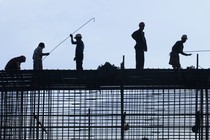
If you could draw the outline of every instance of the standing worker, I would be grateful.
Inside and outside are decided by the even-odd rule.
[[[147,45],[146,41],[145,34],[143,31],[145,26],[145,23],[144,22],[140,22],[139,25],[139,29],[136,31],[131,35],[132,37],[136,42],[135,46],[134,49],[135,47],[136,57],[136,69],[143,69],[144,67],[144,52],[147,51]]]
[[[172,65],[173,69],[180,69],[181,67],[179,55],[179,53],[186,56],[190,56],[193,54],[187,54],[183,52],[184,47],[183,43],[184,44],[188,38],[187,39],[187,35],[183,34],[185,35],[182,35],[181,40],[176,42],[172,48],[172,50],[170,54],[170,57],[169,64]]]
[[[83,70],[83,65],[82,67],[83,63],[83,58],[84,56],[83,57],[84,48],[84,44],[82,40],[82,35],[80,34],[76,34],[76,36],[74,38],[77,40],[75,41],[73,40],[73,36],[74,35],[70,34],[71,39],[71,43],[76,45],[75,56],[74,61],[76,61],[76,70]]]
[[[45,48],[45,44],[42,42],[40,43],[39,43],[38,47],[34,50],[33,59],[33,63],[34,61],[33,65],[33,69],[36,70],[42,70],[43,69],[42,60],[42,56],[47,56],[51,53],[44,53],[41,51]]]
[[[5,71],[19,70],[22,68],[20,67],[21,63],[22,63],[26,61],[26,57],[22,55],[21,56],[13,58],[7,63],[5,67]]]

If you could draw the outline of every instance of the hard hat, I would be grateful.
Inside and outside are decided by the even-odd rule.
[[[82,38],[82,35],[80,34],[76,34],[75,38]]]
[[[187,39],[187,35],[183,34],[185,35],[182,35],[183,40],[184,39]]]

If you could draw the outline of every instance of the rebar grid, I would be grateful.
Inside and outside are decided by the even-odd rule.
[[[209,124],[206,123],[209,116],[207,109],[207,105],[209,90],[206,92],[202,89],[198,90],[188,89],[128,89],[124,90],[124,97],[123,101],[125,114],[121,113],[121,91],[112,89],[110,90],[50,90],[22,91],[2,91],[1,94],[1,134],[0,139],[46,139],[51,140],[55,139],[68,140],[74,139],[83,140],[108,139],[112,140],[121,139],[121,116],[125,115],[124,139],[129,140],[147,138],[150,140],[170,139],[179,140],[205,139],[207,134],[209,134],[208,129]],[[195,118],[196,111],[200,110],[202,109],[201,127],[198,133],[192,132],[192,128],[196,122]]]

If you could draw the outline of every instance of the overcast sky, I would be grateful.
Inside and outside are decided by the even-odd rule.
[[[139,22],[144,21],[146,25],[144,30],[148,46],[148,51],[145,56],[145,68],[172,68],[168,63],[169,59],[169,54],[174,43],[179,40],[183,34],[188,34],[188,39],[184,46],[184,51],[201,50],[209,50],[210,38],[209,40],[210,24],[210,20],[209,16],[210,10],[210,0],[120,0],[0,0],[0,45],[1,49],[0,56],[0,69],[4,69],[7,62],[12,58],[21,55],[25,55],[27,59],[22,65],[22,69],[33,69],[32,55],[34,50],[40,42],[44,42],[46,46],[43,52],[49,52],[58,44],[90,19],[95,17],[95,22],[90,22],[77,32],[82,34],[85,45],[84,60],[84,69],[97,69],[98,66],[107,62],[119,67],[122,60],[123,55],[125,55],[125,68],[135,68],[135,62],[134,41],[131,37],[131,34],[138,29]],[[44,69],[75,69],[75,62],[73,61],[75,50],[75,46],[71,44],[70,39],[68,39],[55,50],[43,61]],[[199,65],[203,68],[210,68],[210,52],[199,53]],[[181,63],[183,68],[196,64],[196,53],[189,57],[181,56]]]

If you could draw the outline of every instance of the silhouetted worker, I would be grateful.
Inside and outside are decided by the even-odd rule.
[[[147,51],[147,45],[146,41],[145,34],[143,31],[145,26],[145,24],[146,23],[142,22],[140,23],[139,24],[139,29],[136,31],[131,35],[132,37],[136,42],[135,46],[134,49],[135,47],[136,57],[136,69],[143,69],[144,67],[144,52]]]
[[[83,56],[84,48],[84,44],[82,40],[82,35],[80,34],[76,34],[76,36],[74,38],[77,40],[75,41],[73,40],[73,36],[74,35],[70,34],[71,39],[71,43],[76,45],[75,56],[74,61],[76,61],[76,69],[79,70],[83,70]]]
[[[170,57],[169,64],[172,65],[173,69],[180,69],[181,67],[179,55],[180,54],[187,56],[193,55],[191,54],[187,54],[183,52],[184,45],[182,45],[186,42],[187,38],[187,35],[183,34],[185,35],[182,35],[181,40],[176,42],[172,48],[172,50],[170,54]]]
[[[33,57],[33,69],[36,70],[42,70],[43,68],[42,61],[42,57],[45,56],[47,56],[51,53],[44,53],[41,51],[45,48],[45,44],[42,42],[40,43],[39,43],[38,47],[34,50]]]
[[[20,64],[26,61],[26,57],[22,55],[21,56],[13,58],[6,64],[5,69],[6,71],[19,70],[21,69],[20,65],[22,65]]]

